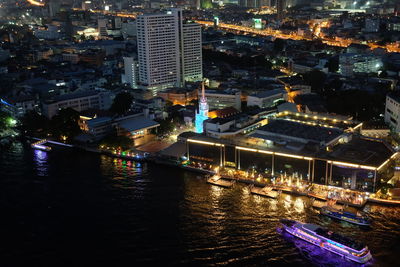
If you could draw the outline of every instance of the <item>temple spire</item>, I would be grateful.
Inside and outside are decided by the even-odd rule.
[[[202,83],[202,97],[201,98],[202,100],[205,99],[205,85],[203,80]]]

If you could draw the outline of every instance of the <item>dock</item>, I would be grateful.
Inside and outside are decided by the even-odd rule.
[[[268,186],[263,187],[251,186],[250,189],[251,194],[257,195],[265,197],[267,197],[275,199],[279,196],[279,193],[275,191],[273,191],[273,188]]]
[[[50,151],[52,150],[51,147],[43,145],[50,141],[46,140],[48,139],[43,139],[41,140],[40,140],[31,144],[31,147],[35,149],[46,151]]]
[[[327,206],[327,203],[322,201],[314,201],[313,200],[312,207],[316,209],[320,209],[324,206]],[[330,206],[338,210],[342,210],[343,206],[335,204],[331,205]]]
[[[230,188],[234,185],[235,181],[231,180],[228,180],[224,179],[217,175],[215,175],[208,179],[207,178],[207,183],[218,186],[226,188]]]

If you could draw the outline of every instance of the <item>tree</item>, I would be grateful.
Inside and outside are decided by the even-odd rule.
[[[26,134],[28,135],[32,135],[39,132],[43,132],[44,133],[48,131],[49,123],[49,119],[44,116],[39,114],[36,112],[31,110],[24,114],[20,121],[21,123],[20,130]]]
[[[328,66],[328,71],[331,72],[337,72],[339,69],[339,58],[337,57],[333,57],[331,58],[330,58],[326,65],[327,68]]]
[[[275,38],[274,45],[274,51],[278,52],[282,52],[285,46],[285,41],[282,39],[277,38],[276,40]]]
[[[122,115],[126,113],[131,107],[133,99],[132,95],[130,93],[126,92],[122,92],[122,93],[117,94],[110,109],[110,111],[114,112],[120,115]]]
[[[126,150],[132,147],[133,145],[134,144],[132,139],[127,136],[118,136],[115,131],[114,132],[108,135],[101,140],[100,145],[103,146],[115,148],[121,148],[122,150]]]
[[[311,86],[311,90],[315,92],[320,92],[323,90],[326,79],[326,75],[324,72],[317,70],[313,70],[303,75],[305,81],[309,83]]]
[[[53,117],[50,122],[50,131],[53,135],[53,136],[57,138],[61,138],[61,136],[65,136],[70,140],[77,135],[81,133],[81,132],[80,128],[78,124],[79,116],[79,112],[75,111],[76,110],[69,108],[65,108],[67,109],[61,109],[58,114]]]

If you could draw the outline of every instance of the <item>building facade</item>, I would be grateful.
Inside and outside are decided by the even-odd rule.
[[[124,72],[123,77],[122,79],[124,83],[128,83],[130,86],[130,87],[135,89],[139,87],[137,86],[138,76],[138,64],[136,60],[132,57],[124,57]]]
[[[42,114],[47,117],[51,118],[57,114],[59,110],[67,108],[71,108],[79,112],[92,108],[106,110],[110,108],[114,97],[114,94],[108,91],[90,90],[92,91],[86,91],[68,94],[58,96],[51,100],[44,102],[42,106]]]
[[[201,30],[200,25],[194,24],[184,24],[182,18],[182,10],[178,9],[172,9],[164,14],[147,14],[139,16],[137,20],[137,35],[139,66],[139,82],[140,86],[154,91],[154,95],[160,90],[172,87],[181,87],[185,80],[194,81],[200,81],[202,77],[201,35]]]
[[[386,98],[385,113],[385,121],[396,133],[400,133],[400,117],[399,119],[400,111],[400,96],[397,94],[391,93],[393,94],[388,94]]]
[[[238,110],[241,110],[241,92],[238,90],[233,89],[231,90],[206,90],[205,92],[205,96],[208,100],[208,104],[211,110],[216,109],[221,109],[229,107],[233,107]]]

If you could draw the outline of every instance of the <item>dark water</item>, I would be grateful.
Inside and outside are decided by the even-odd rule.
[[[345,223],[336,222],[320,216],[305,206],[306,199],[283,194],[278,201],[249,195],[246,187],[237,184],[233,189],[223,189],[208,185],[199,175],[170,167],[124,161],[94,154],[62,149],[56,149],[50,153],[35,151],[16,143],[12,148],[0,151],[0,266],[88,266],[97,265],[120,266],[169,266],[174,265],[197,266],[201,265],[274,266],[355,266],[304,242],[281,234],[277,230],[279,218],[288,218],[321,224],[368,244],[374,258],[373,266],[397,266],[400,253],[400,208],[368,206],[364,209],[374,218],[373,229],[367,230]]]

